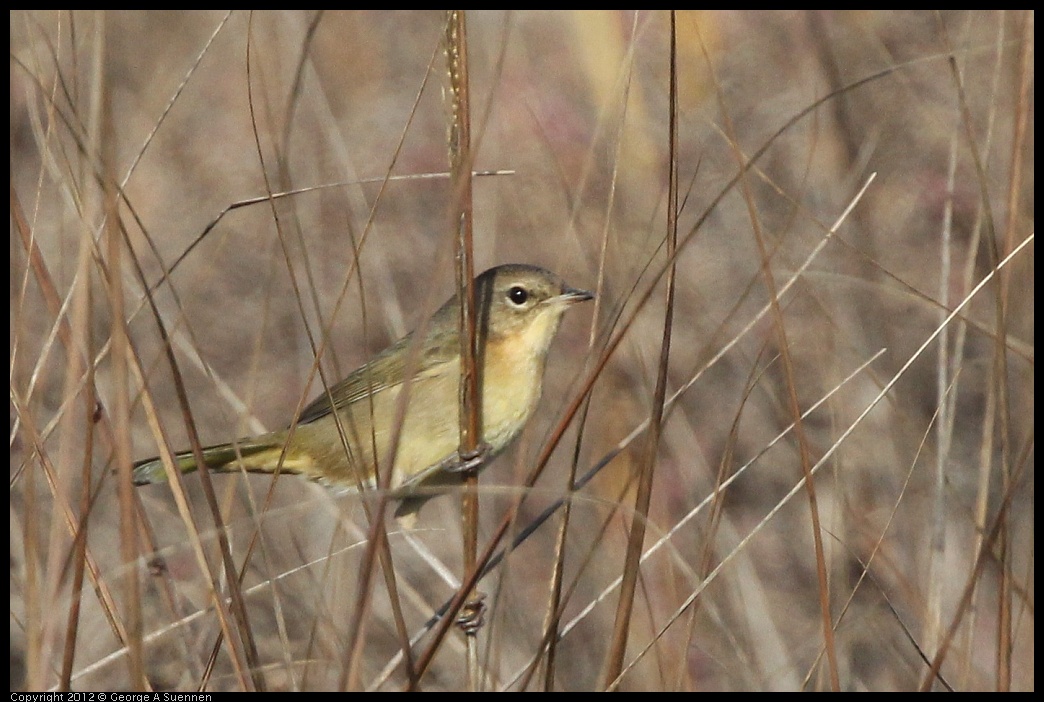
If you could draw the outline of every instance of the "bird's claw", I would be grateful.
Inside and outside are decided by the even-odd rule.
[[[467,473],[476,471],[482,467],[488,460],[491,456],[492,448],[488,443],[483,441],[473,450],[468,452],[455,454],[446,460],[444,467],[445,470],[452,473]]]
[[[486,597],[485,593],[475,591],[471,599],[464,603],[457,617],[456,623],[466,635],[475,636],[484,623],[484,615],[486,607],[484,601]]]

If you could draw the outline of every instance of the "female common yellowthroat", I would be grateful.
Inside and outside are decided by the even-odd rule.
[[[459,483],[459,391],[461,370],[457,296],[452,297],[433,315],[419,343],[409,333],[303,409],[296,427],[201,449],[204,461],[211,471],[290,472],[336,487],[375,486],[375,449],[378,469],[385,472],[395,454],[390,484],[395,498],[404,500],[400,513],[415,511],[435,487]],[[569,287],[552,272],[535,266],[512,264],[489,269],[475,279],[477,350],[476,361],[484,461],[501,452],[520,432],[538,405],[547,353],[567,307],[594,297],[590,292]],[[137,485],[167,481],[167,475],[159,457],[136,462],[133,475]],[[188,474],[198,468],[190,450],[173,456],[178,470]],[[400,416],[402,423],[394,453],[392,443]],[[407,392],[405,412],[400,407],[400,396]]]

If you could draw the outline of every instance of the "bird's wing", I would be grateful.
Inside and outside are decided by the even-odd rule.
[[[346,378],[329,389],[329,393],[324,392],[304,409],[299,418],[299,424],[307,424],[330,414],[333,408],[342,409],[365,397],[402,384],[405,378],[406,366],[411,361],[412,351],[410,346],[413,335],[411,333],[383,351],[366,364],[354,371]],[[423,377],[433,372],[445,371],[445,364],[453,358],[454,344],[439,345],[426,343],[416,363],[415,378]]]

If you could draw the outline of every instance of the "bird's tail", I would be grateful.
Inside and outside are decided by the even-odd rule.
[[[230,444],[223,444],[202,448],[202,454],[205,465],[212,471],[221,472],[237,472],[240,468],[252,472],[273,472],[278,464],[283,448],[282,442],[253,439]],[[162,461],[159,457],[155,457],[136,462],[133,467],[133,483],[139,485],[167,482],[168,477]],[[183,474],[195,472],[199,467],[192,451],[174,454],[175,467]]]

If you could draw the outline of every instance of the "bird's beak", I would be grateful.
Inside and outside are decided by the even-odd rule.
[[[591,292],[566,286],[557,298],[562,303],[569,305],[589,300],[595,298]]]

